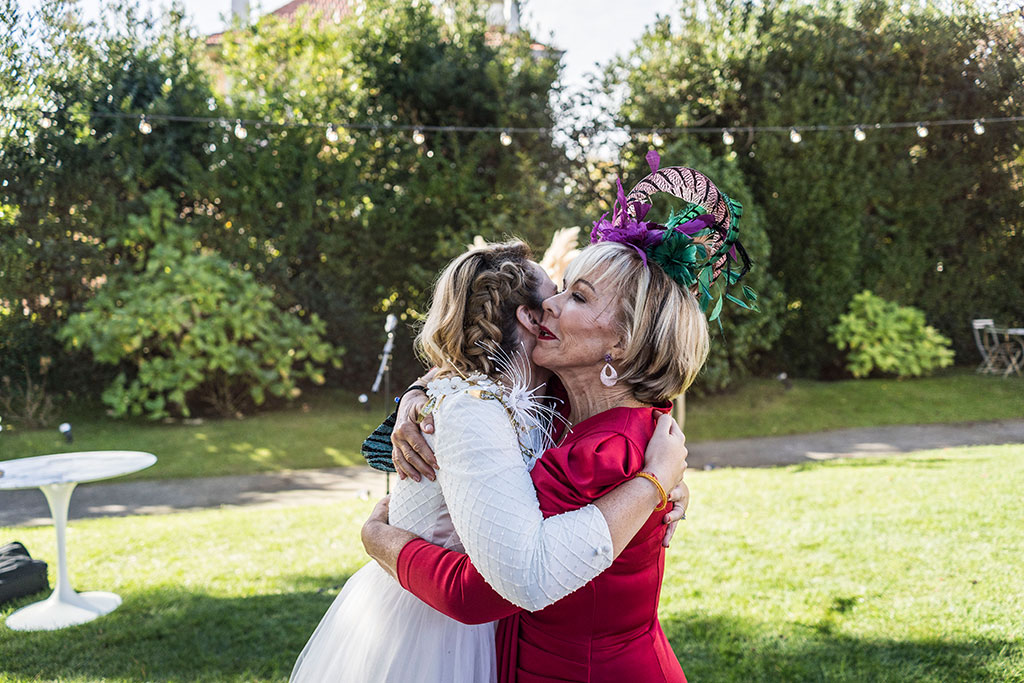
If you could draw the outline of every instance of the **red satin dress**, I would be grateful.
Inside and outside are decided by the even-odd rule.
[[[481,623],[500,619],[497,631],[498,678],[501,683],[538,683],[542,681],[584,681],[592,683],[659,682],[685,683],[685,676],[656,618],[665,560],[661,511],[652,515],[608,570],[579,590],[540,611],[530,613],[501,598],[485,581],[466,556],[415,538],[401,550],[397,566],[400,584],[432,607],[464,623]],[[668,404],[654,407],[612,409],[577,424],[559,446],[546,452],[531,472],[544,517],[585,506],[634,476],[643,466],[645,448],[654,431],[656,419],[672,407]]]

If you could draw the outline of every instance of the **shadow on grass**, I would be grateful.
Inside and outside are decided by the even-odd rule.
[[[232,681],[286,681],[295,659],[337,592],[312,588],[284,594],[226,598],[168,588],[125,597],[125,604],[115,612],[92,623],[55,632],[16,633],[0,626],[0,660],[7,680]],[[664,629],[690,681],[697,683],[724,681],[988,681],[1019,680],[1024,671],[1024,650],[1020,642],[981,638],[970,640],[896,640],[855,638],[822,626],[787,625],[782,633],[768,625],[745,620],[694,614],[663,619]],[[347,576],[299,582],[311,587],[343,583]]]
[[[0,625],[0,660],[4,673],[20,680],[224,681],[286,681],[296,658],[348,576],[338,576],[298,582],[309,587],[285,594],[244,597],[220,597],[174,589],[154,590],[132,595],[124,594],[124,604],[112,614],[85,625],[54,632],[13,632]]]
[[[978,637],[967,640],[904,640],[859,638],[837,632],[833,624],[789,625],[783,630],[739,619],[695,614],[662,619],[662,625],[688,679],[693,683],[767,681],[996,681],[1019,680],[1024,676],[1024,645],[1019,641]]]

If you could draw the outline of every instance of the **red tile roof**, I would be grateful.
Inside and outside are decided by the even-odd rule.
[[[308,8],[310,12],[322,12],[325,19],[336,20],[352,11],[348,0],[293,0],[270,13],[283,18],[291,18],[302,8]]]
[[[336,21],[351,12],[350,0],[292,0],[268,14],[292,21],[301,9],[305,8],[311,13],[320,13],[324,21]],[[217,32],[206,37],[206,46],[219,45],[223,39],[224,32]]]

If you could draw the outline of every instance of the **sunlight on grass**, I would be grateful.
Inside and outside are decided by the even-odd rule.
[[[687,473],[694,496],[688,517],[670,549],[660,612],[665,629],[690,681],[1001,681],[1024,680],[1024,579],[1019,568],[1024,549],[1019,520],[1024,518],[1024,446],[939,449],[893,459],[836,461],[772,469],[732,469]],[[364,561],[357,532],[372,503],[356,501],[282,509],[223,509],[163,516],[72,521],[68,543],[73,584],[80,590],[112,590],[124,596],[123,607],[96,622],[56,633],[14,633],[0,626],[0,680],[125,681],[286,681],[292,662],[341,585]],[[24,541],[35,555],[54,563],[53,528],[0,529],[0,537]],[[0,613],[2,617],[32,599],[23,599]]]
[[[327,389],[303,406],[293,406],[237,420],[205,420],[200,424],[165,424],[139,420],[115,420],[104,417],[74,419],[75,443],[67,444],[55,430],[0,432],[0,459],[83,450],[129,449],[152,452],[158,456],[157,465],[127,478],[155,479],[254,473],[280,470],[335,467],[364,463],[358,452],[362,441],[393,408],[393,403],[375,396],[370,407],[360,406],[349,393]],[[689,443],[713,440],[812,432],[847,427],[1024,418],[1024,380],[984,377],[957,370],[938,377],[910,380],[867,380],[832,382],[796,381],[788,391],[776,380],[754,380],[732,393],[712,397],[687,399],[685,429]]]

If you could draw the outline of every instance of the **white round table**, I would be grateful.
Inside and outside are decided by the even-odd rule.
[[[47,599],[24,607],[11,614],[6,621],[7,626],[16,630],[52,630],[88,622],[115,609],[121,604],[121,598],[113,593],[99,591],[78,593],[73,590],[68,577],[65,535],[70,498],[76,484],[120,476],[146,468],[156,463],[156,455],[134,451],[92,451],[39,456],[5,461],[0,461],[0,490],[9,489],[40,488],[46,496],[55,525],[57,541],[57,583],[52,593]]]

